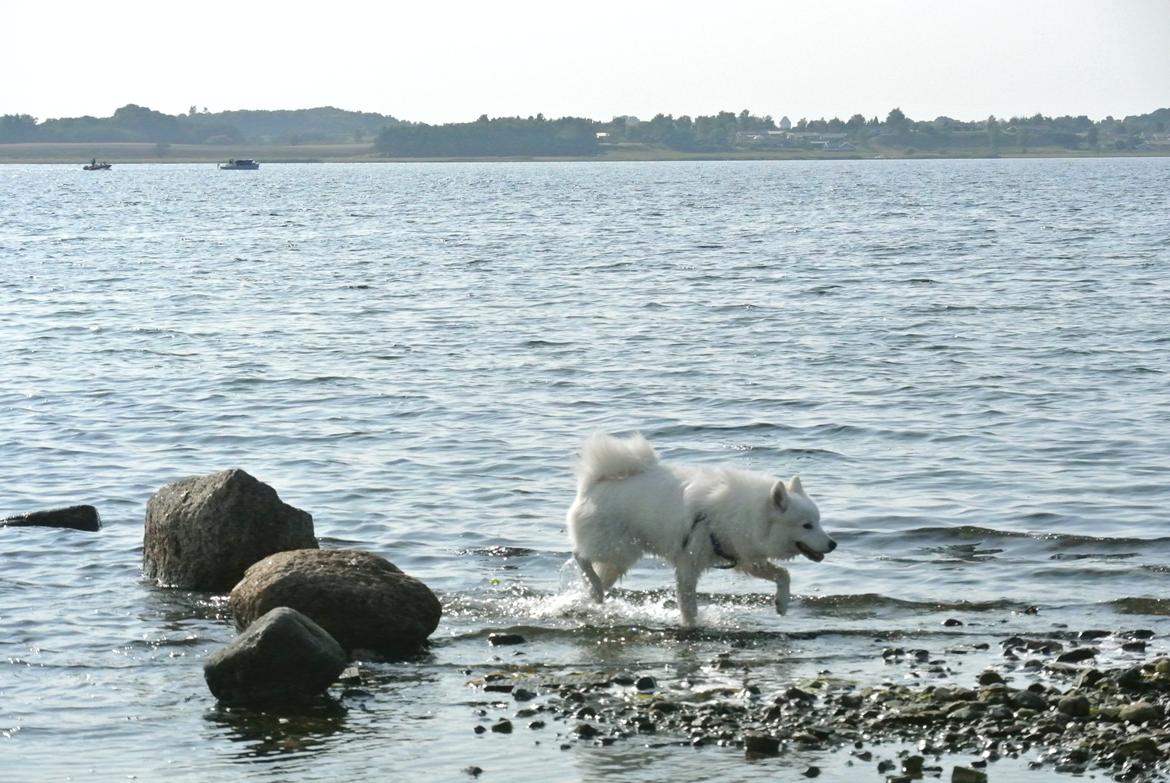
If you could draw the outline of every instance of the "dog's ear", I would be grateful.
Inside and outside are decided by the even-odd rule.
[[[804,494],[801,482],[799,476],[794,476],[789,483],[789,488],[792,493],[797,493]]]
[[[783,480],[778,479],[773,486],[771,494],[772,500],[775,506],[782,512],[786,512],[790,504],[789,490],[785,486]]]

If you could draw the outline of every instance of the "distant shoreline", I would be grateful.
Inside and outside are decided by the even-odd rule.
[[[382,163],[420,162],[621,162],[654,161],[817,160],[912,159],[1080,158],[1131,157],[1169,157],[1170,148],[1138,151],[1084,150],[1040,147],[1026,150],[1001,150],[996,155],[982,149],[923,152],[883,149],[834,152],[801,149],[747,150],[701,153],[691,153],[642,144],[603,145],[600,154],[591,156],[427,157],[394,158],[377,154],[371,144],[244,145],[229,147],[214,145],[159,145],[147,143],[0,143],[0,164],[75,164],[79,167],[94,158],[116,164],[176,163],[180,164],[224,162],[229,158],[253,158],[265,163],[302,163],[359,162]]]

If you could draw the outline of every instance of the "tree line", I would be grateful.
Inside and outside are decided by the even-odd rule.
[[[254,110],[211,113],[193,106],[186,114],[169,115],[132,103],[117,109],[109,118],[84,117],[51,119],[41,122],[27,114],[0,116],[0,143],[101,143],[138,142],[173,144],[288,144],[368,142],[383,128],[399,122],[395,117],[373,113],[354,112],[328,107],[300,110],[266,111]]]
[[[770,148],[822,149],[846,152],[857,149],[894,149],[900,151],[1022,151],[1037,148],[1136,150],[1153,144],[1170,145],[1170,107],[1139,115],[1093,121],[1086,116],[1030,116],[964,121],[946,117],[915,121],[895,107],[883,118],[854,114],[848,118],[781,120],[751,114],[748,110],[696,116],[659,114],[646,121],[624,116],[605,121],[571,117],[548,119],[543,116],[480,118],[473,122],[434,125],[401,121],[388,115],[345,111],[331,107],[289,111],[240,111],[211,113],[193,106],[187,114],[169,115],[129,103],[107,118],[81,117],[39,121],[28,115],[0,116],[0,143],[39,142],[137,142],[235,145],[239,144],[368,143],[381,155],[399,157],[590,156],[617,145],[646,145],[684,152],[711,153]]]

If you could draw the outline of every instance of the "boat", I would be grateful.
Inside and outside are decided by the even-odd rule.
[[[230,159],[225,163],[218,164],[218,168],[224,170],[255,170],[259,168],[259,162],[252,159]]]
[[[89,171],[110,170],[113,165],[105,161],[98,163],[94,157],[90,163],[83,166],[83,170]]]

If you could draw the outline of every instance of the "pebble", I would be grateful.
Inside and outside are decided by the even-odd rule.
[[[1004,678],[997,672],[989,669],[984,671],[979,675],[977,680],[979,684],[985,686],[995,684],[1000,684],[1005,682]]]
[[[504,633],[493,633],[488,636],[489,645],[496,646],[517,645],[526,643],[526,639],[522,636],[518,634]]]
[[[501,719],[499,722],[491,726],[491,732],[509,734],[513,732],[513,724],[508,719]]]
[[[639,691],[644,692],[653,691],[657,689],[657,682],[652,676],[644,676],[637,679],[634,684],[635,688]]]
[[[952,769],[951,783],[987,783],[988,777],[986,773],[975,769],[957,766]]]
[[[1082,694],[1072,694],[1060,698],[1057,704],[1058,711],[1071,717],[1080,718],[1089,717],[1091,710],[1091,706],[1088,698]]]
[[[1128,705],[1121,708],[1119,715],[1120,719],[1128,723],[1135,724],[1139,724],[1156,720],[1160,717],[1160,713],[1154,706],[1147,702],[1143,701],[1139,701]]]
[[[744,735],[744,745],[745,753],[757,755],[775,755],[779,753],[780,740],[774,737],[763,735]]]
[[[483,773],[483,769],[477,766],[473,765],[465,768],[463,772],[473,777],[477,777]]]
[[[1058,656],[1057,663],[1078,663],[1087,660],[1096,656],[1098,651],[1092,647],[1083,647],[1073,649]]]

